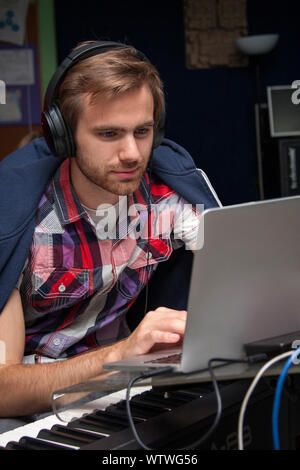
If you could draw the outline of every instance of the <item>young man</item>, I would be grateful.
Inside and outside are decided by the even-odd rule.
[[[66,155],[43,191],[34,219],[34,229],[22,273],[4,305],[0,317],[0,340],[4,350],[0,367],[0,416],[4,417],[24,415],[49,410],[52,391],[101,375],[103,364],[133,355],[145,353],[156,347],[181,341],[186,324],[186,311],[160,307],[147,313],[135,330],[131,333],[126,321],[126,313],[161,262],[167,261],[176,247],[184,245],[191,250],[197,241],[198,215],[180,195],[147,170],[164,106],[162,84],[154,67],[146,60],[142,60],[133,47],[122,46],[80,60],[70,68],[59,85],[56,96],[62,114],[74,137],[75,147],[74,155]],[[37,141],[30,149],[43,149],[44,142]],[[216,206],[213,195],[209,201]]]

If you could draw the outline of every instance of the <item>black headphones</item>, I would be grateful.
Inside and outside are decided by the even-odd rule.
[[[42,127],[45,139],[50,149],[55,156],[64,158],[76,155],[76,147],[72,131],[68,123],[64,120],[59,107],[59,101],[55,99],[55,95],[57,88],[64,76],[70,68],[78,62],[86,58],[106,52],[115,48],[126,47],[126,45],[118,42],[100,41],[89,45],[83,46],[72,52],[67,56],[59,66],[49,83],[45,96],[44,107],[41,118]],[[154,135],[153,148],[158,147],[161,143],[164,136],[165,122],[165,112],[162,110],[159,123]],[[137,51],[141,60],[149,62],[145,55]]]

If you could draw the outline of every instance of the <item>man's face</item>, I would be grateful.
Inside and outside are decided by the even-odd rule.
[[[79,117],[75,134],[77,153],[76,157],[72,163],[74,172],[79,172],[81,180],[97,186],[97,192],[101,191],[111,193],[115,195],[125,195],[133,193],[139,186],[143,174],[146,168],[152,149],[154,123],[153,118],[154,105],[151,91],[147,85],[143,85],[141,88],[129,91],[118,97],[111,98],[99,97],[96,102],[91,103],[91,97],[87,94],[82,98],[83,102],[82,111]]]

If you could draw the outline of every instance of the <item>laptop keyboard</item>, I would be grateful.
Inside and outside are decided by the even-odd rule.
[[[177,354],[172,354],[172,355],[159,358],[153,360],[145,361],[145,363],[161,363],[176,364],[180,364],[181,361],[182,353],[175,353]]]

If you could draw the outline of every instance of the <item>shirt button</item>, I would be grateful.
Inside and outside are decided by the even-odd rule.
[[[55,338],[53,341],[53,344],[56,346],[60,345],[61,341],[59,338]]]
[[[64,284],[61,284],[58,288],[59,292],[61,292],[61,293],[65,291],[66,290],[66,286],[65,288]]]

